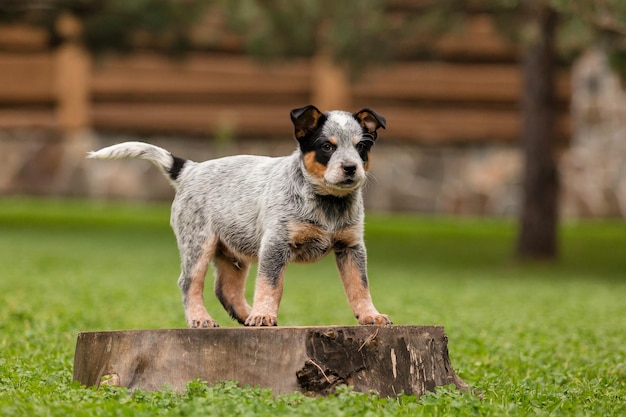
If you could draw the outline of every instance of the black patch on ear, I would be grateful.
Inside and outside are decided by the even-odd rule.
[[[386,121],[385,117],[368,108],[365,108],[353,114],[353,116],[359,123],[363,129],[363,133],[371,136],[374,141],[377,137],[377,129],[381,128],[386,128]]]
[[[318,109],[312,105],[308,105],[304,107],[292,110],[290,114],[291,119],[294,126],[294,131],[296,139],[300,142],[301,140],[310,136],[320,128],[324,123],[326,116]]]
[[[295,136],[299,143],[301,152],[303,156],[311,152],[315,153],[315,161],[326,166],[336,147],[325,138],[321,137],[321,132],[327,117],[322,113],[313,105],[309,105],[302,108],[291,110],[291,117],[295,130]],[[330,143],[332,149],[327,149]]]

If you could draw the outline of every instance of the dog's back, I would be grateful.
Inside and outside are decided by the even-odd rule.
[[[178,236],[214,233],[219,235],[239,256],[256,260],[262,236],[267,227],[280,227],[281,219],[293,213],[291,201],[295,198],[298,191],[296,186],[285,179],[294,180],[298,175],[299,157],[295,154],[287,157],[272,157],[241,155],[211,160],[200,163],[188,162],[180,174],[178,190],[172,206],[172,225]],[[274,223],[267,219],[275,219]]]

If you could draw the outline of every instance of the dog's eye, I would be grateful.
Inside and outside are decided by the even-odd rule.
[[[355,145],[356,149],[359,153],[368,151],[370,147],[370,145],[364,141],[361,141]]]
[[[321,145],[321,149],[323,152],[330,153],[334,151],[336,146],[329,142],[326,142]]]

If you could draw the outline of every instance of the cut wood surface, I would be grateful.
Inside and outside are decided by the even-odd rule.
[[[74,380],[89,387],[110,384],[151,391],[167,388],[182,391],[188,382],[199,379],[211,385],[221,381],[236,381],[242,386],[258,386],[271,389],[275,395],[298,391],[311,395],[326,395],[338,385],[345,384],[360,392],[373,392],[381,396],[395,396],[401,393],[418,396],[439,386],[454,384],[461,390],[468,387],[456,374],[450,363],[447,346],[447,338],[441,326],[359,326],[337,327],[322,327],[219,328],[203,330],[181,329],[83,332],[78,335],[74,364]]]

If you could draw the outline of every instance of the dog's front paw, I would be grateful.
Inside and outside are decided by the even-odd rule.
[[[212,319],[212,317],[202,308],[203,311],[196,312],[188,315],[187,322],[189,328],[194,329],[199,329],[214,328],[219,327],[216,321]]]
[[[187,324],[189,328],[193,329],[197,329],[212,328],[219,327],[217,323],[208,313],[205,308],[203,304],[191,304],[186,306],[185,313],[187,320]]]
[[[210,318],[208,319],[199,319],[197,320],[193,319],[189,320],[188,324],[189,328],[195,329],[206,328],[215,328],[219,327],[218,323],[214,320]]]
[[[277,326],[278,324],[276,316],[272,315],[257,315],[251,314],[245,321],[245,326],[252,326],[256,327],[263,326]]]
[[[389,325],[393,323],[388,316],[384,314],[374,314],[372,315],[366,315],[357,317],[358,321],[360,325]]]

